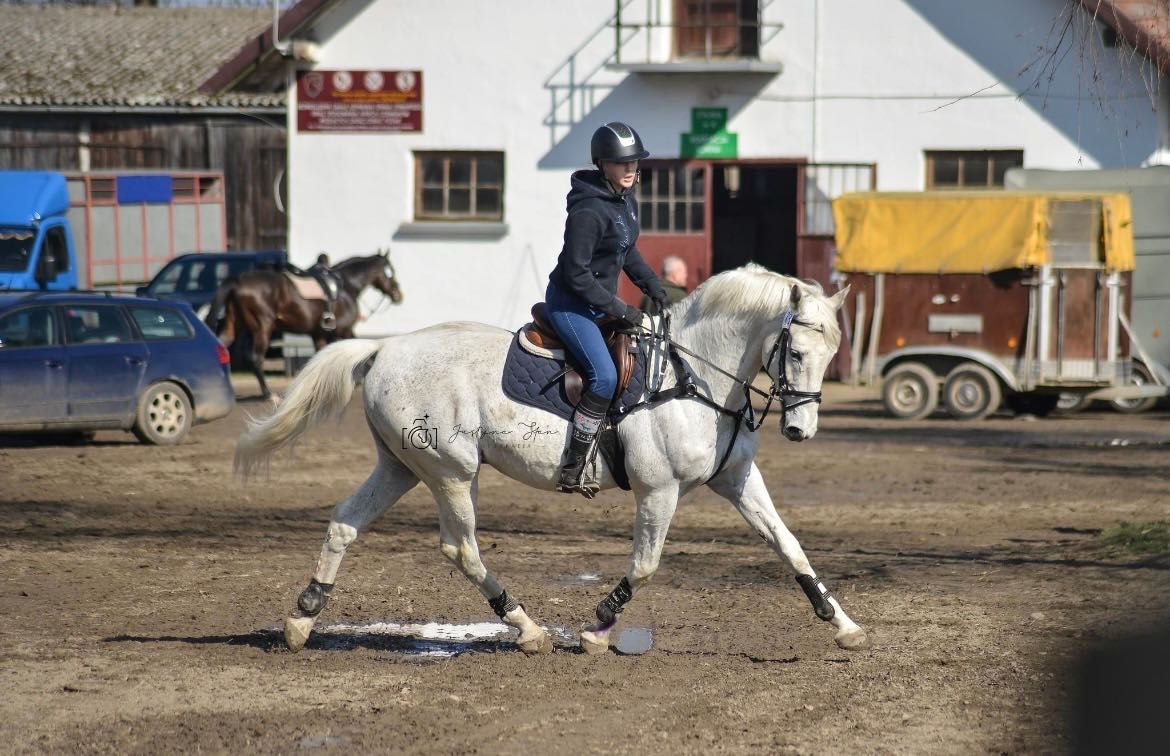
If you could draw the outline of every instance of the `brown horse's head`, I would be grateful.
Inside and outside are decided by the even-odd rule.
[[[374,287],[390,298],[395,305],[402,301],[403,295],[396,278],[393,266],[389,258],[389,250],[370,256],[345,260],[334,266],[333,270],[342,280],[346,288],[355,298],[360,291],[368,286]]]
[[[384,262],[381,268],[381,274],[371,280],[371,284],[388,296],[394,304],[400,304],[404,298],[397,280],[393,265],[389,258],[389,250],[384,250],[379,256]]]

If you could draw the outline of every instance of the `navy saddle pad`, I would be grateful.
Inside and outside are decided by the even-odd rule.
[[[570,419],[574,406],[565,395],[562,379],[555,377],[565,369],[564,361],[531,354],[520,346],[518,338],[514,337],[509,348],[502,375],[502,389],[507,397],[522,404],[551,412],[566,420]],[[625,416],[615,410],[636,404],[643,396],[645,389],[645,353],[638,343],[636,361],[629,384],[611,412],[611,420],[615,423]]]

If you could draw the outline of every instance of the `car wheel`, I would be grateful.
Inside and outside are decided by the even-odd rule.
[[[139,399],[136,421],[133,427],[133,433],[141,442],[156,445],[174,445],[180,443],[187,435],[192,425],[192,410],[190,402],[184,390],[174,383],[165,381],[150,386]]]
[[[1154,407],[1157,402],[1157,397],[1144,397],[1146,398],[1123,399],[1115,399],[1110,402],[1110,406],[1116,411],[1127,414],[1135,414],[1144,412]],[[1132,386],[1147,386],[1155,383],[1152,374],[1144,364],[1137,362],[1133,362],[1129,383]]]
[[[956,367],[948,374],[943,386],[943,403],[948,413],[954,418],[964,420],[978,420],[986,417],[999,408],[1002,397],[999,381],[989,370],[973,362],[965,362]]]
[[[882,393],[883,401],[886,411],[891,415],[900,419],[914,420],[927,417],[936,409],[938,402],[938,379],[929,368],[919,362],[907,362],[896,366],[884,378]]]

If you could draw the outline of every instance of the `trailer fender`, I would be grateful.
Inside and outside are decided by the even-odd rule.
[[[937,363],[942,362],[952,365],[967,361],[975,362],[993,372],[1010,391],[1020,391],[1021,387],[1015,374],[1002,360],[982,350],[957,347],[935,347],[912,347],[896,350],[882,357],[879,363],[879,373],[883,378],[893,367],[902,362],[914,360],[932,366]],[[938,377],[943,378],[947,371],[943,371]]]

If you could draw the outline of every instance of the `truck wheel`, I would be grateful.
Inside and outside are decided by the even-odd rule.
[[[171,382],[164,381],[151,386],[140,396],[136,420],[132,430],[135,436],[143,443],[157,445],[178,445],[187,435],[192,425],[192,408],[187,396],[183,389]]]
[[[948,374],[943,386],[942,397],[945,408],[952,417],[963,420],[978,420],[986,417],[999,408],[1002,396],[999,381],[989,370],[973,362],[963,362]]]
[[[883,401],[886,411],[895,418],[911,420],[921,419],[930,415],[937,407],[939,394],[937,377],[929,368],[919,362],[907,362],[896,366],[884,378],[882,393]]]
[[[1131,399],[1115,399],[1110,402],[1110,406],[1116,411],[1127,414],[1135,414],[1144,412],[1154,407],[1157,402],[1157,396]],[[1151,373],[1145,365],[1135,361],[1132,365],[1130,379],[1128,385],[1137,386],[1147,386],[1155,383]]]

